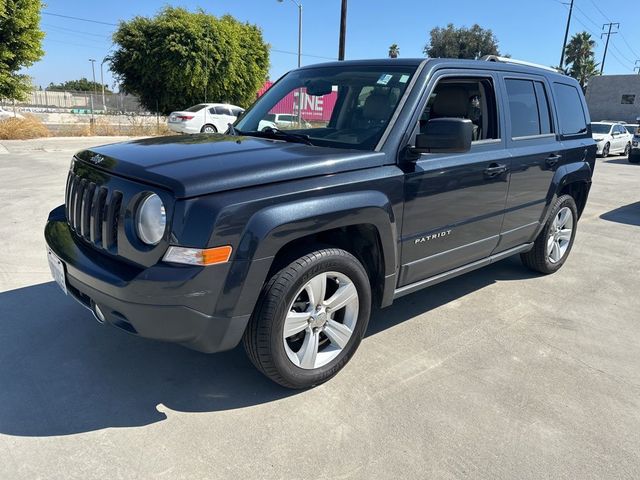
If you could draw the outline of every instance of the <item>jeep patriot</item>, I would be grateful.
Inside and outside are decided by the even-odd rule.
[[[334,376],[352,358],[366,330],[372,308],[388,307],[395,299],[518,253],[526,267],[546,275],[558,271],[567,260],[575,238],[577,223],[587,201],[596,154],[587,107],[579,83],[552,70],[508,59],[493,57],[481,60],[399,59],[336,62],[305,67],[284,75],[223,134],[203,134],[145,139],[92,148],[75,154],[69,170],[64,204],[51,212],[45,230],[50,270],[63,291],[91,310],[98,320],[135,335],[176,343],[207,353],[231,349],[242,342],[253,364],[271,379],[291,389],[315,386]],[[288,129],[258,127],[286,97],[295,99],[294,112],[302,111],[301,118]],[[326,108],[317,119],[306,104]]]

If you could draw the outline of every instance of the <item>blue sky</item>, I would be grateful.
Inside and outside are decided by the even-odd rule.
[[[458,26],[476,23],[493,30],[499,41],[502,52],[511,54],[515,58],[551,65],[558,65],[568,8],[559,0],[459,0],[451,1],[421,0],[397,0],[390,2],[375,0],[349,0],[346,58],[350,59],[384,57],[391,43],[399,44],[402,57],[421,57],[430,29],[452,23]],[[48,15],[55,14],[85,18],[114,24],[137,15],[151,16],[167,4],[195,9],[199,7],[217,16],[228,13],[241,20],[257,24],[262,28],[265,40],[272,45],[271,64],[271,78],[275,79],[296,66],[297,32],[297,7],[289,0],[280,3],[276,0],[205,0],[198,2],[176,1],[161,2],[148,0],[112,0],[104,2],[81,0],[47,0],[42,19],[42,28],[47,34],[44,43],[46,57],[25,72],[34,77],[34,83],[44,87],[50,83],[91,76],[90,57],[97,60],[96,77],[99,81],[99,64],[111,48],[110,34],[116,27]],[[589,30],[598,42],[597,61],[601,63],[604,41],[599,38],[603,22],[620,22],[620,33],[613,36],[605,66],[605,74],[632,73],[635,60],[640,59],[640,30],[630,2],[620,2],[622,8],[608,9],[604,0],[575,0],[574,18],[570,32]],[[340,0],[303,0],[303,64],[316,63],[337,57]],[[105,83],[112,84],[113,80],[105,65]]]

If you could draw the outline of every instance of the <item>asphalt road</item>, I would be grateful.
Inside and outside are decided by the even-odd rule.
[[[619,157],[598,161],[592,193],[570,258],[562,270],[553,276],[534,276],[513,258],[404,298],[374,315],[368,334],[354,359],[333,381],[312,390],[292,393],[269,382],[253,369],[242,350],[207,356],[175,346],[136,338],[100,324],[50,282],[42,231],[49,210],[62,203],[65,178],[72,152],[80,148],[109,140],[88,138],[3,143],[0,152],[0,479],[285,478],[396,478],[569,479],[640,478],[640,168]]]

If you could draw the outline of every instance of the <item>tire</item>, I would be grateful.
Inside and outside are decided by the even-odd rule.
[[[534,243],[533,248],[528,252],[521,254],[521,259],[524,265],[530,269],[545,274],[550,274],[555,272],[563,266],[570,253],[575,238],[578,216],[577,209],[574,199],[568,195],[563,195],[555,201],[547,221]],[[568,219],[563,216],[568,212],[572,216]],[[570,224],[570,232],[566,230]],[[559,226],[560,230],[555,229]]]
[[[629,143],[626,144],[624,152],[620,155],[625,156],[627,156],[628,157],[630,153],[631,149],[631,144]]]
[[[628,157],[628,162],[634,164],[640,163],[640,154],[636,155],[634,155],[630,154]]]
[[[325,248],[302,256],[274,274],[264,286],[243,338],[244,347],[252,363],[269,378],[282,386],[295,389],[308,388],[325,382],[338,373],[352,357],[359,345],[368,325],[371,309],[371,289],[369,279],[363,266],[353,255],[341,249]],[[316,308],[318,301],[312,297],[324,298],[326,307]],[[337,307],[333,312],[330,308],[332,298]],[[348,298],[348,302],[341,307],[340,302]],[[291,334],[285,337],[285,326]]]
[[[610,150],[610,144],[608,143],[607,142],[603,148],[602,154],[602,158],[607,158],[609,154]]]
[[[205,124],[201,129],[201,133],[218,133],[218,132],[217,128],[213,125],[209,124]]]

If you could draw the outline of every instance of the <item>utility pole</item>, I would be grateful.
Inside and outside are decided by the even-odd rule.
[[[568,37],[572,15],[574,0],[571,0],[569,11],[564,39],[562,50],[561,57],[559,65],[560,69],[564,69],[564,63],[565,53]]]
[[[345,50],[346,32],[347,10],[347,0],[342,0],[341,7],[341,17],[340,28],[339,45],[339,49],[338,60],[342,61],[345,57]]]
[[[608,32],[602,33],[601,38],[606,35],[607,38],[605,46],[603,58],[601,66],[600,75],[602,75],[604,69],[606,58],[609,43],[611,35],[619,32],[615,31],[612,32],[612,29],[615,25],[615,28],[619,28],[620,24],[613,22],[612,23],[604,24],[602,28],[608,27]]]
[[[636,60],[634,65],[634,71],[636,71],[637,69],[639,76],[640,74],[640,60]]]
[[[94,98],[97,94],[96,87],[95,68],[95,64],[96,60],[94,59],[88,59],[91,63],[92,67],[93,80],[94,86],[94,95],[90,95],[91,103],[90,101],[91,111],[91,118],[92,128],[95,120],[94,117]]]

